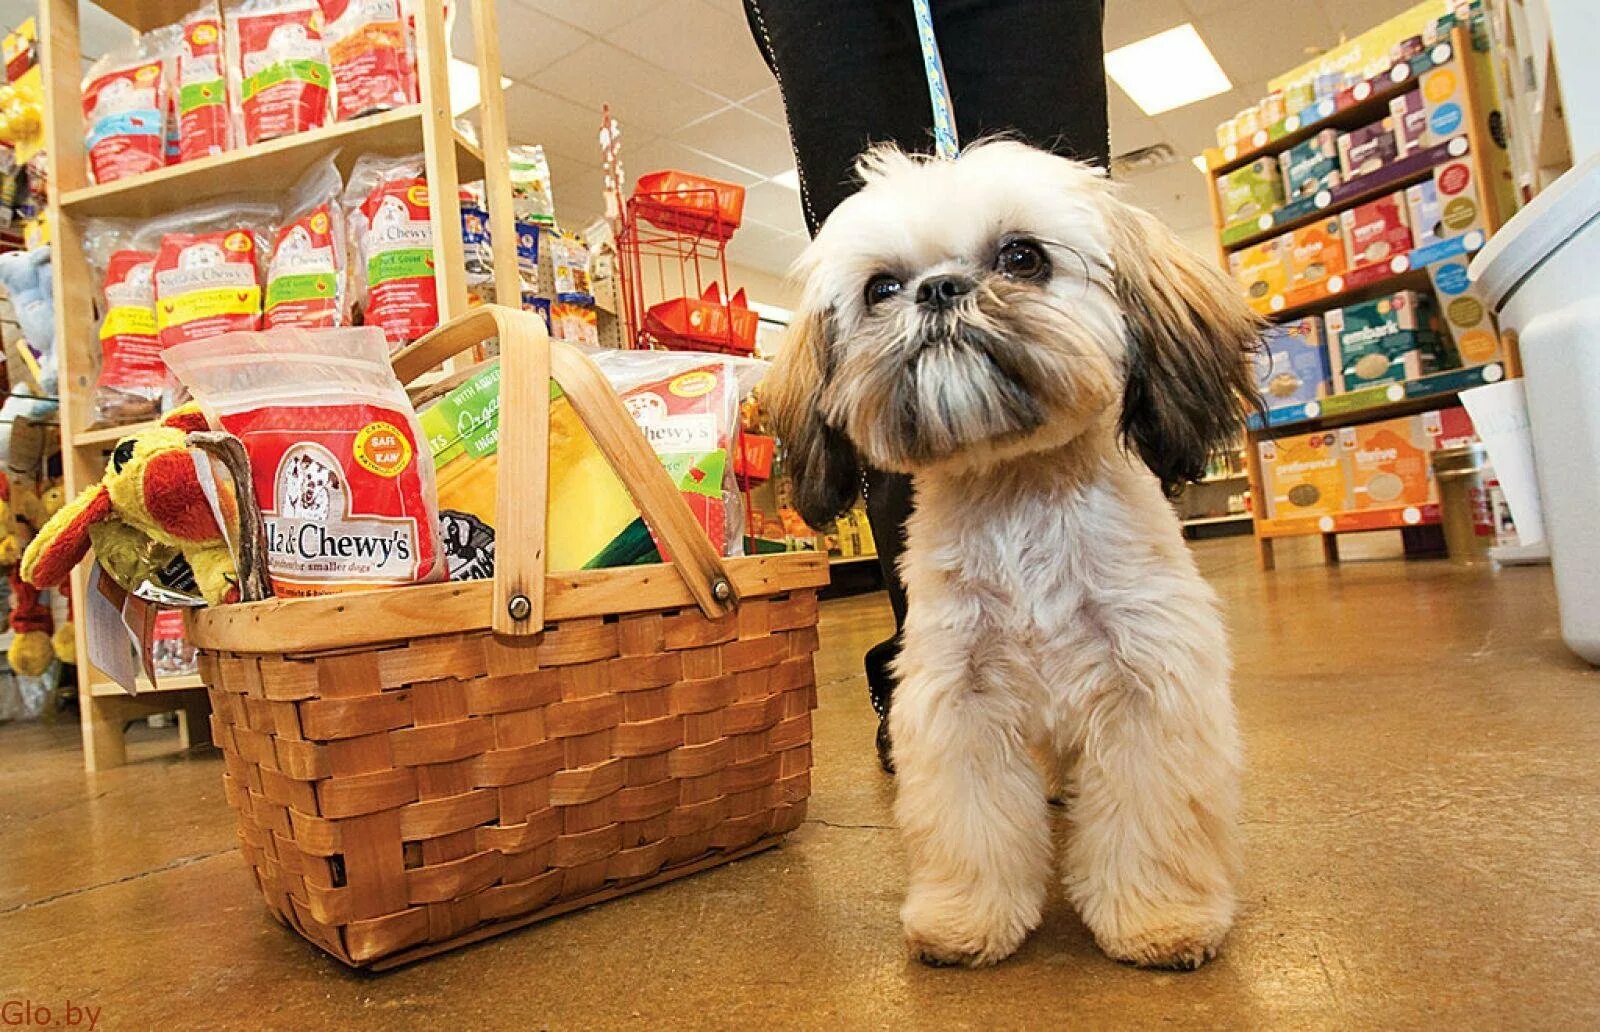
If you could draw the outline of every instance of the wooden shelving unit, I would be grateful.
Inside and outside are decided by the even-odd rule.
[[[1381,263],[1354,269],[1306,288],[1267,299],[1263,314],[1273,322],[1285,322],[1400,290],[1433,291],[1432,266],[1461,259],[1479,249],[1510,213],[1503,210],[1493,183],[1506,156],[1490,130],[1488,102],[1494,84],[1483,81],[1468,26],[1457,23],[1447,40],[1312,108],[1259,131],[1246,143],[1206,152],[1209,190],[1219,260],[1226,270],[1231,253],[1433,177],[1447,162],[1466,162],[1472,168],[1483,211],[1483,226],[1447,232],[1446,238]],[[1215,178],[1264,157],[1272,157],[1328,128],[1347,131],[1388,116],[1390,100],[1419,86],[1425,75],[1444,68],[1464,82],[1465,110],[1448,136],[1384,167],[1252,219],[1224,224]],[[1451,406],[1460,390],[1518,375],[1515,348],[1508,343],[1502,360],[1270,410],[1250,420],[1244,449],[1255,513],[1232,516],[1227,520],[1251,519],[1263,568],[1275,565],[1274,541],[1281,537],[1321,535],[1327,560],[1338,560],[1337,534],[1386,529],[1406,530],[1438,522],[1437,505],[1286,519],[1269,519],[1259,459],[1259,443],[1284,435],[1353,425]]]
[[[460,220],[455,202],[460,182],[484,178],[491,212],[498,286],[506,297],[519,293],[510,187],[505,160],[485,161],[483,155],[505,155],[507,142],[494,0],[472,0],[458,16],[473,18],[480,81],[482,152],[461,137],[452,121],[448,79],[449,43],[441,0],[417,0],[416,44],[421,103],[105,184],[89,183],[83,141],[78,0],[41,0],[39,40],[47,100],[46,129],[56,284],[56,338],[58,342],[65,486],[69,497],[100,478],[107,450],[137,426],[93,427],[91,400],[99,360],[93,300],[97,293],[82,248],[82,221],[95,216],[146,218],[226,194],[280,191],[316,162],[333,153],[344,174],[362,154],[425,153],[436,254],[436,281],[441,319],[447,320],[467,310],[467,300]],[[177,710],[184,744],[205,740],[208,705],[198,677],[176,677],[145,685],[131,697],[87,661],[87,619],[77,624],[78,683],[86,767],[92,771],[120,765],[127,758],[122,730],[126,720],[154,712]],[[96,0],[102,9],[140,31],[175,22],[193,6],[192,0]],[[76,598],[86,597],[86,566],[80,566],[72,581]]]

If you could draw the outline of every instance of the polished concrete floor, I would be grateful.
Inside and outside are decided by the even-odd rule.
[[[93,777],[82,774],[75,726],[0,727],[0,1001],[42,1002],[62,1022],[67,1001],[99,1008],[97,1028],[686,1028],[1156,1028],[1600,1028],[1600,675],[1566,655],[1557,637],[1548,569],[1473,570],[1373,558],[1328,569],[1309,542],[1283,551],[1277,572],[1261,574],[1247,539],[1201,543],[1196,551],[1229,610],[1237,657],[1236,691],[1249,753],[1245,826],[1248,866],[1239,921],[1218,960],[1195,974],[1148,973],[1103,958],[1067,905],[1055,899],[1041,928],[1010,961],[986,971],[931,970],[906,959],[898,935],[901,852],[889,818],[892,784],[877,772],[857,656],[887,625],[880,595],[825,605],[814,792],[808,821],[780,850],[382,976],[351,975],[268,919],[240,862],[215,754],[173,755],[159,739],[140,744],[135,764]]]

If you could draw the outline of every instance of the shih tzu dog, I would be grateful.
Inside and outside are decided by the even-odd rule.
[[[1043,755],[1062,772],[1071,828],[1063,859],[1065,889],[1104,952],[1149,967],[1195,968],[1213,956],[1234,915],[1240,745],[1230,693],[1228,645],[1213,593],[1199,575],[1163,489],[1200,476],[1211,452],[1229,441],[1256,396],[1249,364],[1261,327],[1225,276],[1181,245],[1155,218],[1124,203],[1098,170],[1013,142],[995,140],[941,162],[880,147],[859,159],[863,188],[836,209],[796,267],[803,282],[802,314],[766,388],[802,516],[818,526],[849,506],[860,461],[913,475],[916,504],[901,565],[910,603],[889,726],[911,879],[901,915],[911,951],[927,963],[983,965],[1005,959],[1040,922],[1054,855]]]

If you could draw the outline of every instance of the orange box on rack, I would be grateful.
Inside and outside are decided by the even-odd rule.
[[[1346,467],[1352,509],[1359,510],[1419,506],[1437,502],[1437,493],[1429,458],[1432,445],[1422,416],[1410,416],[1373,423],[1341,428],[1339,432],[1339,450]]]

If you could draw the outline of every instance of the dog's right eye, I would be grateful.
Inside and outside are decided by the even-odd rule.
[[[864,293],[866,303],[869,307],[888,300],[901,292],[903,288],[902,282],[893,276],[886,274],[879,274],[868,281]]]

